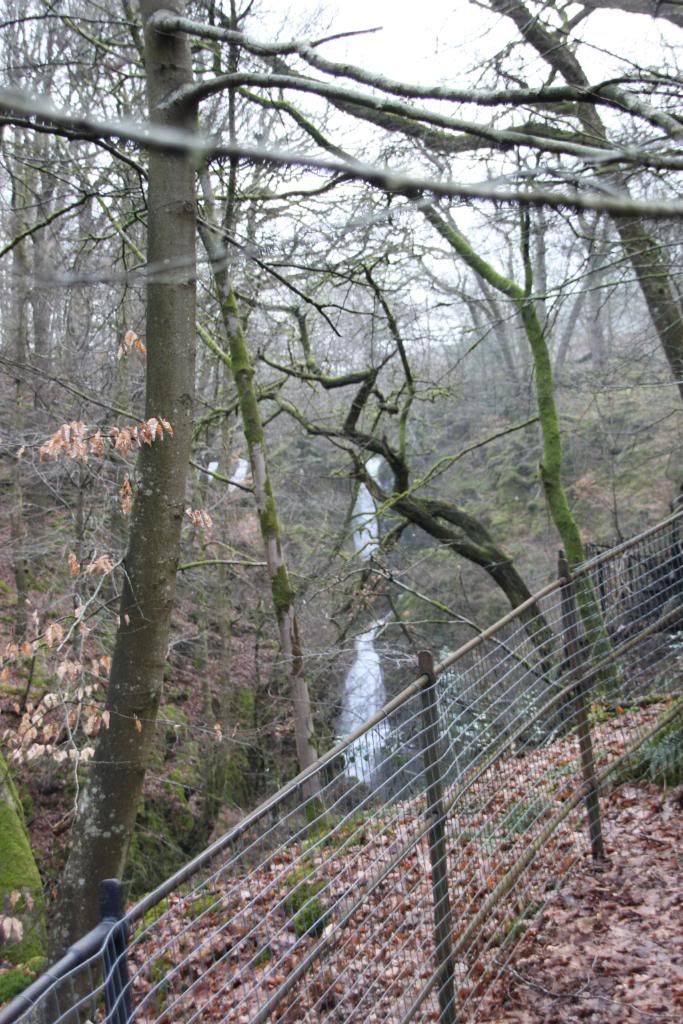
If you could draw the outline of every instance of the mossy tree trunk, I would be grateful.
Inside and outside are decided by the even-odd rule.
[[[265,435],[262,422],[255,383],[255,374],[235,295],[227,270],[227,255],[219,234],[210,228],[203,227],[201,233],[212,267],[230,352],[221,354],[229,363],[236,387],[253,480],[260,529],[270,581],[272,600],[278,628],[281,653],[286,669],[293,707],[293,721],[297,759],[301,772],[313,764],[317,757],[312,713],[295,605],[295,596],[284,555],[281,526],[267,463]],[[319,781],[314,776],[304,789],[308,796],[314,796],[319,788]],[[204,194],[210,211],[212,203],[209,182],[204,178]]]
[[[286,668],[293,705],[293,719],[297,757],[300,771],[308,768],[317,758],[310,698],[304,671],[304,662],[295,605],[295,597],[283,551],[281,527],[275,498],[268,470],[264,432],[255,388],[254,371],[239,315],[233,290],[229,290],[221,299],[227,313],[232,369],[238,392],[241,413],[253,477],[256,502],[271,587],[272,600],[278,627],[281,652]],[[310,796],[317,787],[312,779],[307,787]]]
[[[574,566],[584,559],[584,549],[579,530],[570,508],[562,481],[562,448],[559,421],[555,399],[551,359],[542,328],[531,293],[530,287],[524,288],[502,274],[476,253],[469,242],[451,221],[445,219],[432,207],[424,207],[424,214],[427,220],[448,243],[462,260],[491,286],[511,300],[519,312],[533,358],[536,398],[542,437],[542,457],[540,472],[547,504],[552,518],[564,545],[570,566]],[[525,258],[527,278],[530,272]]]
[[[175,433],[140,449],[138,480],[126,558],[119,626],[114,649],[107,699],[110,725],[100,731],[88,783],[79,802],[73,833],[73,844],[60,887],[50,948],[55,955],[95,923],[97,884],[102,878],[121,876],[134,825],[161,696],[177,568],[192,429],[195,353],[195,262],[196,228],[195,170],[191,156],[168,152],[153,152],[149,160],[147,261],[151,271],[147,292],[146,342],[147,346],[146,415],[167,418]],[[193,131],[196,121],[196,110],[163,101],[192,80],[191,50],[186,35],[154,31],[148,21],[157,10],[172,8],[182,14],[181,1],[140,0],[145,29],[145,64],[151,121]]]
[[[540,465],[540,475],[548,509],[563,544],[570,569],[586,559],[579,528],[569,505],[562,478],[562,445],[559,419],[555,399],[553,375],[550,353],[532,294],[532,270],[529,249],[529,221],[528,210],[521,213],[522,252],[525,277],[524,288],[502,274],[475,252],[470,243],[451,221],[445,219],[432,206],[424,208],[425,217],[464,262],[490,285],[511,300],[520,315],[532,355],[536,396],[542,439],[542,459]],[[584,578],[577,588],[577,599],[586,635],[600,657],[607,656],[609,647],[599,603],[589,580]]]
[[[15,367],[14,392],[14,429],[18,445],[23,445],[27,404],[27,391],[23,368],[28,362],[28,325],[27,310],[28,296],[27,283],[29,276],[24,241],[15,243],[12,254],[11,310],[9,320],[11,336],[8,341]],[[14,628],[15,638],[21,642],[26,638],[28,619],[29,568],[27,554],[27,538],[25,521],[21,461],[18,455],[13,460],[11,474],[11,505],[9,519],[13,569],[16,592],[16,607]],[[15,229],[18,236],[26,227],[21,212],[28,207],[28,190],[22,180],[21,169],[18,163],[12,187],[12,207],[14,211]]]

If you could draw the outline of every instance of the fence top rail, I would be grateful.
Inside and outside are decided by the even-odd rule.
[[[580,575],[584,575],[604,563],[611,561],[641,543],[649,537],[659,532],[683,517],[683,508],[680,509],[651,527],[613,547],[587,560],[572,570],[570,574],[571,578],[575,578]]]
[[[217,855],[237,840],[279,804],[351,746],[355,742],[378,725],[429,684],[431,677],[425,673],[413,680],[379,710],[315,761],[251,811],[238,823],[129,909],[125,916],[126,921],[134,923],[206,865]],[[540,589],[493,624],[476,635],[434,666],[434,677],[438,678],[460,660],[540,601],[565,585],[567,579],[557,578]],[[585,576],[599,566],[614,559],[683,517],[683,509],[622,543],[581,564],[570,572],[569,579]]]

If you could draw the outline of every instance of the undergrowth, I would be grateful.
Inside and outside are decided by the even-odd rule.
[[[681,705],[681,713],[660,732],[646,740],[625,762],[618,775],[618,782],[637,782],[648,780],[667,788],[673,787],[683,783],[683,705]]]

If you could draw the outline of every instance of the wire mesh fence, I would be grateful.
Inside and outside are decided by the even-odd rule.
[[[267,1021],[395,1022],[475,1020],[485,993],[504,969],[528,922],[579,858],[604,856],[599,794],[633,768],[638,749],[656,746],[681,725],[680,672],[683,649],[683,517],[678,516],[586,563],[571,575],[561,562],[558,580],[435,666],[428,652],[420,654],[419,676],[380,712],[134,908],[114,927],[120,943],[88,958],[28,1003],[0,1012],[0,1021],[135,1021],[141,1024],[206,1021],[258,1024]],[[120,939],[130,929],[127,947]]]

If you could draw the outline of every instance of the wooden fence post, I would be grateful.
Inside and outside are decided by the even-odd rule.
[[[419,651],[418,656],[418,667],[420,675],[426,675],[429,681],[422,691],[423,752],[427,786],[427,805],[426,812],[429,822],[428,840],[430,856],[434,921],[434,938],[438,980],[438,993],[440,1012],[440,1024],[456,1024],[454,976],[454,961],[452,951],[452,919],[448,879],[448,863],[445,830],[445,817],[443,795],[443,782],[441,772],[443,750],[438,718],[433,657],[430,651]]]
[[[602,835],[600,805],[588,711],[589,703],[587,696],[588,683],[586,657],[579,640],[578,617],[574,588],[575,584],[571,576],[564,552],[560,550],[558,561],[558,575],[563,581],[561,591],[561,610],[562,630],[565,646],[564,662],[568,665],[568,675],[576,680],[575,699],[575,714],[585,792],[585,802],[592,855],[594,860],[604,860],[604,848]]]

